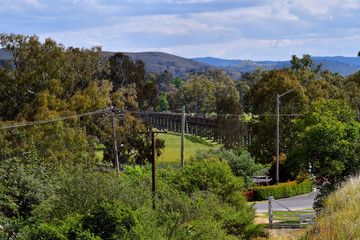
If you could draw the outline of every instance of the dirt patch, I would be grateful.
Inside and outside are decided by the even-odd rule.
[[[260,240],[264,239],[269,240],[282,240],[295,239],[299,239],[304,233],[305,235],[306,229],[304,228],[270,228],[268,227],[264,229],[268,234],[268,238],[257,238]],[[268,214],[264,213],[258,213],[256,214],[255,223],[258,224],[269,224]]]
[[[267,214],[268,213],[264,213],[260,212],[261,213],[256,213],[255,223],[258,224],[269,224],[269,218]]]
[[[296,229],[288,229],[284,228],[278,229],[268,229],[270,228],[266,229],[266,230],[269,235],[269,240],[287,240],[299,239],[306,231],[307,230],[302,228]]]

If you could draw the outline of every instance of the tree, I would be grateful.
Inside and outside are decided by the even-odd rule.
[[[156,82],[158,89],[163,92],[167,92],[171,91],[173,84],[174,86],[173,79],[173,75],[170,73],[166,71],[165,71],[159,75],[158,76]]]
[[[0,112],[2,120],[15,121],[34,121],[55,118],[103,109],[110,104],[110,83],[98,78],[103,68],[101,50],[100,48],[84,49],[69,48],[65,49],[63,45],[57,43],[51,39],[47,39],[42,44],[36,35],[31,36],[0,34],[1,47],[10,53],[11,57],[4,67],[0,69]],[[95,150],[94,144],[96,140],[89,133],[87,128],[90,116],[78,122],[77,120],[64,122],[51,123],[27,128],[23,137],[22,151],[26,151],[33,146],[46,161],[81,161],[85,159],[92,158]],[[10,151],[14,150],[14,146],[8,145],[3,147]],[[1,136],[6,143],[7,132]]]
[[[180,87],[178,92],[179,96],[179,101],[181,105],[185,105],[187,110],[191,112],[195,112],[196,114],[201,113],[208,113],[214,110],[214,105],[216,99],[214,93],[216,89],[215,83],[208,77],[203,75],[197,75],[192,78],[186,81],[185,84]]]
[[[42,43],[36,35],[31,36],[0,34],[0,43],[3,48],[10,53],[11,57],[4,67],[0,67],[0,115],[2,121],[33,121],[49,119],[101,110],[105,110],[108,106],[114,106],[122,110],[149,109],[157,105],[158,99],[156,85],[156,79],[146,78],[145,64],[140,61],[133,62],[124,55],[120,54],[116,55],[108,61],[103,55],[100,47],[94,47],[90,49],[67,48],[51,39],[47,39]],[[1,135],[2,148],[11,151],[16,150],[16,153],[9,157],[20,156],[17,152],[25,152],[33,145],[40,155],[47,161],[70,161],[70,162],[94,159],[96,144],[102,143],[106,145],[108,151],[112,151],[111,139],[111,118],[89,116],[63,122],[50,123],[42,126],[28,127],[22,137],[24,143],[19,151],[13,146],[8,144],[9,132]],[[136,133],[147,128],[139,119],[122,127],[116,125],[119,137],[123,133]],[[123,148],[135,152],[143,152],[142,147],[149,150],[151,141],[143,136],[136,139],[136,144]],[[133,120],[133,116],[125,115],[122,124]],[[131,144],[127,137],[124,142]]]
[[[245,95],[246,104],[251,106],[254,114],[258,114],[263,115],[258,118],[258,123],[254,130],[255,138],[249,148],[250,151],[255,158],[257,162],[265,163],[269,163],[272,161],[272,157],[276,155],[276,147],[275,143],[276,135],[276,120],[275,116],[276,110],[276,95],[283,93],[299,85],[300,83],[292,72],[288,72],[283,70],[271,70],[271,71],[264,73],[262,77]],[[305,87],[300,87],[281,98],[280,112],[287,114],[299,114],[304,110],[309,98],[305,94]],[[290,147],[285,144],[285,140],[290,133],[291,117],[280,117],[280,133],[281,151],[287,152],[285,151]]]
[[[173,83],[177,89],[180,88],[183,83],[183,80],[178,77],[174,79],[173,78]]]
[[[326,182],[321,188],[320,194],[317,195],[314,205],[315,208],[322,208],[325,197],[335,189],[337,184],[344,180],[347,177],[358,173],[360,161],[360,123],[355,120],[355,112],[342,100],[329,100],[316,102],[312,104],[310,109],[304,117],[294,121],[294,133],[291,139],[295,144],[288,157],[285,163],[286,169],[290,170],[294,176],[302,172],[306,172],[310,171],[321,183]]]
[[[347,102],[354,110],[355,108],[358,118],[360,118],[360,72],[356,72],[348,76],[346,80],[345,81],[343,88],[345,92]]]
[[[282,153],[287,154],[287,150],[291,148],[291,142],[285,141],[291,133],[291,120],[295,118],[297,114],[301,114],[308,109],[310,102],[331,99],[347,99],[348,103],[352,101],[350,95],[346,93],[346,79],[341,75],[334,74],[328,70],[321,71],[320,73],[311,70],[310,66],[314,65],[308,55],[305,60],[294,58],[302,67],[291,70],[287,68],[276,70],[272,70],[268,72],[264,72],[260,80],[257,81],[244,96],[245,105],[253,114],[268,115],[259,117],[257,126],[254,130],[255,138],[250,146],[250,150],[257,160],[263,163],[270,163],[275,153],[275,131],[276,95],[284,93],[293,88],[298,87],[280,98],[280,114],[287,114],[288,116],[280,116],[280,149]],[[295,115],[290,117],[289,114]]]
[[[168,102],[166,93],[160,92],[161,99],[160,100],[160,104],[157,109],[159,111],[164,112],[168,111],[170,107]]]
[[[296,56],[297,55],[292,55],[292,60],[291,58],[290,62],[292,66],[291,67],[293,70],[308,71],[316,73],[320,72],[322,65],[323,64],[316,65],[314,61],[311,59],[311,55],[305,53],[301,59]]]
[[[138,108],[142,110],[153,109],[159,104],[158,91],[156,84],[156,80],[155,76],[151,75],[146,75],[145,63],[140,60],[132,61],[129,56],[119,52],[115,54],[109,58],[109,75],[108,77],[113,84],[113,90],[115,93],[118,89],[126,87],[134,87],[137,94]]]
[[[215,71],[207,70],[207,71],[194,75],[189,75],[190,78],[179,88],[178,93],[180,104],[185,104],[188,111],[199,113],[207,113],[216,112],[219,114],[226,114],[224,113],[236,114],[242,112],[242,110],[239,101],[239,94],[236,88],[234,81],[227,75],[224,72],[216,70]]]
[[[296,175],[300,170],[306,170],[310,168],[312,174],[321,180],[327,180],[333,183],[339,182],[349,175],[355,174],[359,170],[360,156],[360,123],[355,120],[355,112],[342,100],[330,100],[326,101],[321,101],[312,103],[310,109],[301,119],[294,120],[294,133],[292,139],[295,144],[287,160],[288,165]]]

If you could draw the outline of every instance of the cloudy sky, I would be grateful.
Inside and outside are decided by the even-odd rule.
[[[0,0],[0,33],[13,33],[29,35],[37,34],[42,39],[49,37],[66,46],[85,47],[100,45],[107,51],[141,52],[146,51],[161,51],[189,58],[210,56],[228,59],[272,60],[287,60],[294,54],[301,56],[306,53],[315,56],[355,56],[360,49],[360,0],[198,0]]]

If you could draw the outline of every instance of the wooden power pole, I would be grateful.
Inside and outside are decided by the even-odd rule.
[[[116,170],[119,174],[120,171],[119,166],[118,153],[116,137],[115,126],[115,120],[114,122],[115,115],[113,111],[112,116],[112,131],[113,139],[114,149],[115,165]]]
[[[183,168],[185,164],[184,155],[184,142],[185,126],[185,106],[182,106],[181,123],[181,165]]]

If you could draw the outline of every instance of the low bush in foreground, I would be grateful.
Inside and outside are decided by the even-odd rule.
[[[311,192],[313,188],[313,181],[309,179],[308,179],[303,182],[299,183],[295,181],[290,182],[286,183],[281,183],[277,185],[265,186],[250,188],[250,190],[253,190],[254,198],[255,201],[267,200],[269,196],[273,196],[274,199],[276,199],[292,197],[303,194]]]
[[[52,168],[51,174],[38,173],[36,169],[27,168],[24,172],[22,166],[14,170],[13,175],[4,182],[0,180],[0,203],[4,203],[0,209],[0,223],[3,228],[0,232],[0,239],[44,239],[60,240],[81,239],[88,240],[117,239],[249,239],[263,234],[261,226],[254,224],[255,213],[254,208],[248,205],[241,192],[245,189],[243,179],[234,175],[227,164],[217,159],[194,159],[181,169],[157,169],[157,189],[155,199],[156,209],[153,209],[153,195],[151,189],[151,169],[147,168],[127,170],[128,174],[102,173],[95,170],[91,167],[66,165],[62,165]],[[31,199],[31,207],[23,211],[24,198],[28,203]],[[11,186],[12,190],[8,192],[6,186]],[[5,166],[0,163],[0,168]]]

